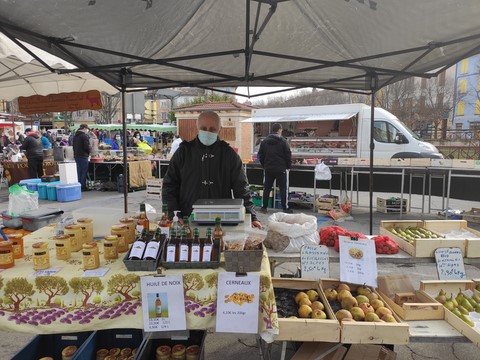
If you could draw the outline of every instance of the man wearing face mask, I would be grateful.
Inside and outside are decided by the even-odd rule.
[[[168,205],[169,211],[180,210],[182,216],[189,216],[192,211],[192,206],[197,199],[221,199],[231,198],[233,193],[233,198],[242,198],[247,212],[251,214],[253,227],[261,228],[262,226],[257,217],[248,187],[248,181],[240,158],[231,146],[217,137],[220,130],[220,118],[215,112],[209,111],[200,114],[197,121],[198,134],[195,140],[182,142],[170,161],[167,172],[163,180],[162,201]]]
[[[73,145],[74,157],[77,167],[77,171],[78,181],[80,182],[82,191],[87,191],[86,182],[88,171],[88,159],[90,155],[91,150],[89,137],[87,134],[89,130],[87,124],[81,124],[79,128],[76,132],[73,138]]]

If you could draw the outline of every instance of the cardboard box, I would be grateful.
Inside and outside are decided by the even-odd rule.
[[[407,344],[409,341],[409,325],[401,322],[400,318],[396,315],[392,309],[390,308],[394,317],[397,321],[397,323],[384,322],[371,322],[353,321],[343,322],[341,325],[341,338],[340,342],[351,344],[377,344],[381,343],[392,344]],[[320,282],[323,294],[324,289],[331,287],[335,288],[341,283],[339,280],[331,279],[322,279]],[[347,284],[350,286],[353,294],[360,285],[351,284]],[[377,293],[378,297],[383,301],[381,295]],[[385,307],[389,308],[388,304],[385,302]]]
[[[347,352],[348,348],[339,343],[313,342],[304,342],[291,358],[291,360],[316,360],[321,356],[325,356],[321,359],[330,360],[342,360]],[[324,354],[329,353],[326,355]]]
[[[413,286],[408,275],[393,275],[389,276],[378,276],[378,292],[387,303],[402,320],[435,320],[444,318],[444,309],[442,305],[435,301],[431,301],[430,298],[420,291],[417,291]],[[412,294],[413,298],[412,301],[401,302],[393,300],[402,294]]]
[[[380,235],[387,235],[396,241],[401,249],[414,257],[435,257],[434,253],[437,248],[444,247],[459,247],[464,255],[466,251],[466,239],[448,239],[444,238],[430,239],[416,239],[411,242],[409,242],[388,230],[393,227],[397,228],[420,227],[424,227],[425,225],[424,221],[410,220],[398,220],[392,221],[388,220],[386,221],[381,221],[380,228]],[[434,231],[433,232],[440,236],[442,236]]]
[[[395,352],[382,345],[353,344],[350,348],[345,357],[344,360],[395,360],[397,357]]]
[[[272,283],[274,288],[281,288],[292,289],[300,291],[314,289],[319,293],[321,302],[324,304],[327,316],[326,320],[318,319],[290,318],[278,318],[279,326],[279,335],[274,339],[278,341],[290,341],[331,342],[338,343],[340,340],[340,323],[335,318],[333,312],[325,298],[323,291],[317,281],[300,279],[272,278]]]
[[[425,220],[425,228],[434,231],[447,237],[452,237],[447,235],[450,233],[464,231],[468,232],[472,235],[465,234],[466,246],[465,257],[470,258],[476,258],[480,257],[480,231],[478,231],[468,227],[468,224],[466,220]]]

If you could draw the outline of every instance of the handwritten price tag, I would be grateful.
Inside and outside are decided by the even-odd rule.
[[[463,260],[463,254],[460,248],[437,248],[435,251],[435,255],[437,266],[438,275],[440,280],[466,280],[467,278]]]
[[[301,249],[301,277],[307,279],[317,280],[321,278],[329,278],[329,261],[328,248],[323,245],[303,245]]]

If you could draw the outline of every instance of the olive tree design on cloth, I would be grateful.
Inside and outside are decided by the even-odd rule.
[[[138,287],[140,276],[133,274],[121,275],[123,274],[117,274],[112,276],[108,282],[107,287],[108,295],[113,295],[118,294],[122,295],[125,301],[131,301],[135,296],[139,297],[140,293],[137,288],[136,292],[134,289]]]

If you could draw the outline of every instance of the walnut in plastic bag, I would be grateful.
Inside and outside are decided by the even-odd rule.
[[[248,235],[246,239],[244,250],[257,250],[261,248],[261,243],[262,243],[264,239],[261,237],[253,235]]]
[[[268,230],[267,235],[264,241],[265,246],[272,249],[276,251],[282,251],[286,249],[290,243],[290,240],[288,236],[280,234],[280,233],[270,230]]]

